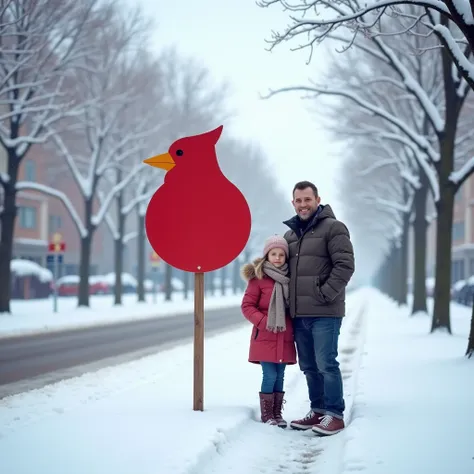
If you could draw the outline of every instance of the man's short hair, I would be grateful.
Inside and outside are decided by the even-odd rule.
[[[316,186],[311,182],[307,181],[302,181],[297,183],[296,183],[293,189],[293,195],[294,197],[295,190],[303,190],[309,188],[311,188],[316,198],[318,197],[318,190]]]

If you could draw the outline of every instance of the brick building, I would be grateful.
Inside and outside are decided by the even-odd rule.
[[[453,220],[452,235],[453,242],[452,247],[452,260],[451,279],[453,283],[459,280],[465,279],[474,275],[474,176],[471,175],[465,182],[456,195],[455,200]],[[436,240],[436,222],[435,220],[429,225],[427,240],[427,272],[428,276],[434,276],[435,264]]]
[[[467,180],[459,191],[456,197],[452,232],[453,236],[452,261],[452,281],[454,282],[474,275],[474,176],[472,176]]]
[[[78,274],[80,257],[80,238],[71,216],[60,200],[36,191],[20,191],[17,196],[18,211],[15,226],[13,252],[13,258],[20,258],[34,261],[47,268],[48,243],[55,232],[61,233],[67,246],[64,256],[63,274],[73,275]],[[76,183],[71,177],[67,168],[59,163],[56,157],[52,163],[49,154],[44,147],[36,145],[31,147],[29,153],[22,161],[19,172],[19,181],[30,181],[50,186],[62,191],[68,196],[82,218],[83,208],[81,195]],[[94,234],[91,263],[91,274],[101,273],[111,271],[110,264],[104,256],[104,239],[110,239],[110,235],[105,225],[101,225]],[[6,152],[0,146],[0,172],[6,172],[7,166]]]

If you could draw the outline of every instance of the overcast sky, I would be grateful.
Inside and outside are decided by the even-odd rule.
[[[297,43],[281,45],[271,53],[265,50],[272,29],[281,30],[288,22],[288,16],[279,7],[262,9],[253,0],[134,0],[143,5],[145,12],[152,17],[158,25],[152,42],[157,52],[165,46],[174,45],[184,54],[191,54],[209,68],[216,80],[228,79],[234,92],[230,102],[239,114],[225,129],[234,136],[258,143],[266,153],[284,192],[291,198],[291,191],[295,182],[306,179],[314,182],[319,188],[323,203],[330,203],[339,218],[343,217],[342,211],[337,204],[334,179],[338,160],[334,156],[334,144],[330,143],[329,138],[321,129],[321,123],[306,110],[307,102],[301,100],[298,93],[284,94],[262,102],[258,95],[279,87],[305,83],[309,77],[316,78],[318,73],[326,67],[323,50],[315,51],[311,65],[305,65],[309,52],[290,52]]]

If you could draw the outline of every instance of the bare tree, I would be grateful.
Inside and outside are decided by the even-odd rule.
[[[361,38],[336,37],[346,47],[353,44],[362,52],[380,60],[380,65],[391,69],[398,75],[398,79],[388,78],[383,74],[371,82],[389,82],[400,90],[410,94],[417,100],[437,138],[436,143],[432,143],[423,135],[417,133],[391,113],[343,87],[327,87],[315,84],[281,89],[277,92],[296,90],[305,91],[316,95],[329,94],[349,99],[371,113],[377,114],[399,130],[417,148],[415,152],[420,165],[427,174],[433,193],[437,210],[437,232],[435,302],[432,323],[432,332],[441,327],[450,332],[450,302],[451,256],[452,234],[443,230],[452,227],[454,196],[459,188],[473,171],[474,156],[455,174],[455,141],[460,113],[470,90],[462,76],[452,73],[456,70],[454,61],[446,49],[427,51],[424,56],[441,54],[442,76],[444,83],[443,109],[437,108],[416,76],[411,54],[406,51],[402,51],[393,38],[401,28],[407,29],[409,11],[400,18],[392,20],[389,24],[378,17],[373,27],[374,34],[370,35],[370,42],[363,42]],[[339,13],[338,4],[325,2],[328,7]],[[425,24],[418,24],[419,29],[427,28]],[[430,49],[430,43],[424,45],[425,49]],[[327,38],[329,31],[319,39]],[[418,34],[417,38],[423,34],[422,29]]]
[[[408,20],[407,26],[388,33],[396,36],[417,29],[420,25],[427,30],[426,36],[434,36],[439,44],[443,46],[450,57],[450,61],[457,69],[471,89],[474,89],[474,64],[471,59],[474,46],[474,4],[465,0],[374,0],[369,4],[354,0],[339,1],[323,0],[297,0],[293,1],[283,0],[258,0],[258,4],[263,8],[279,4],[291,13],[292,24],[281,33],[273,33],[273,45],[304,35],[308,38],[298,49],[310,47],[338,34],[353,42],[362,36],[371,37],[387,33],[377,30],[377,26],[387,18],[394,19],[405,16]]]
[[[10,262],[12,254],[14,225],[17,213],[16,198],[18,190],[16,186],[21,162],[34,144],[44,144],[51,136],[51,128],[66,116],[74,116],[80,111],[64,94],[67,79],[80,61],[93,52],[86,40],[96,16],[95,12],[97,0],[85,0],[78,3],[60,0],[13,0],[1,3],[0,12],[0,143],[7,155],[7,171],[0,176],[0,186],[3,190],[3,207],[0,213],[1,230],[0,245],[0,312],[10,312]]]
[[[136,157],[142,146],[141,141],[158,129],[150,126],[153,122],[153,113],[140,115],[125,131],[121,126],[121,119],[125,110],[133,105],[144,92],[140,85],[129,81],[134,78],[133,73],[137,54],[142,50],[148,32],[147,25],[140,11],[129,12],[112,4],[101,10],[101,27],[87,38],[97,49],[96,54],[83,59],[77,72],[70,93],[73,99],[82,105],[82,114],[67,121],[63,121],[61,128],[48,126],[59,157],[66,162],[83,198],[84,217],[81,232],[80,280],[78,306],[89,306],[89,281],[91,249],[94,232],[103,220],[116,194],[123,190],[144,167],[137,162],[136,166],[124,176],[122,180],[113,186],[98,207],[98,193],[101,180],[110,170],[118,168]],[[31,190],[39,187],[27,184]]]
[[[410,212],[411,217],[405,213],[405,219],[410,219],[413,226],[415,242],[414,265],[414,296],[412,306],[412,314],[427,312],[426,299],[426,271],[427,195],[430,190],[428,177],[424,168],[412,160],[411,169],[406,169],[406,153],[413,154],[413,150],[409,149],[404,142],[406,138],[398,129],[377,115],[367,114],[365,109],[351,101],[343,100],[333,101],[325,107],[314,108],[324,120],[325,126],[332,134],[334,140],[340,141],[349,136],[351,148],[353,140],[363,145],[366,140],[370,140],[369,145],[377,147],[369,156],[375,163],[367,165],[369,170],[376,169],[398,162],[402,176],[414,191],[414,205]],[[393,70],[381,71],[379,61],[372,56],[361,56],[357,49],[352,49],[346,53],[342,61],[333,60],[328,69],[326,81],[333,81],[335,76],[345,84],[345,88],[370,102],[398,117],[420,136],[426,136],[431,143],[437,139],[434,134],[429,135],[425,113],[416,101],[410,100],[392,83]],[[438,108],[443,107],[439,95],[439,81],[433,80],[437,76],[433,72],[437,66],[435,61],[429,61],[425,66],[423,57],[417,56],[412,59],[417,65],[418,76],[428,96]],[[351,197],[343,192],[340,198],[342,202],[351,201]],[[373,72],[378,72],[386,81],[380,82]],[[403,284],[401,296],[404,303],[406,286]],[[341,167],[341,174],[346,174],[348,168]],[[401,247],[403,255],[406,255],[406,244]],[[380,154],[385,156],[377,161]],[[372,254],[369,261],[374,261]],[[386,239],[392,239],[388,234]],[[357,230],[357,221],[354,225]],[[401,270],[406,274],[406,269]],[[407,237],[405,233],[404,243]]]
[[[130,91],[131,86],[135,91],[135,100],[127,107],[120,111],[112,134],[114,141],[118,143],[131,133],[135,133],[135,137],[131,139],[135,155],[107,170],[100,187],[101,200],[104,201],[104,196],[121,183],[134,170],[134,166],[146,157],[152,155],[155,146],[162,141],[163,132],[159,132],[160,127],[163,131],[170,122],[163,104],[164,99],[161,74],[159,62],[144,51],[135,56],[129,67],[129,73],[122,75],[123,83],[119,88],[124,91]],[[125,244],[140,235],[136,226],[132,226],[132,231],[127,234],[127,216],[142,202],[148,202],[157,185],[161,183],[154,174],[146,173],[144,168],[143,173],[139,173],[127,187],[123,188],[115,194],[112,206],[105,216],[105,220],[114,239],[115,253],[114,259],[115,275],[114,295],[115,293],[115,305],[122,304],[122,288],[123,254]],[[145,278],[141,274],[139,280]],[[140,117],[146,118],[144,122]]]
[[[133,230],[127,233],[126,232],[127,217],[142,203],[147,204],[151,197],[153,186],[156,186],[156,179],[152,183],[153,174],[137,174],[134,180],[130,183],[129,190],[125,189],[121,189],[115,196],[114,208],[105,214],[105,221],[112,235],[114,242],[114,269],[115,273],[114,300],[114,305],[122,305],[122,300],[123,284],[122,280],[124,247],[130,241],[140,236],[138,230]],[[115,172],[115,180],[110,183],[109,190],[124,180],[124,174],[131,171],[118,166]],[[141,281],[143,286],[144,275],[138,275],[137,281]],[[104,198],[104,193],[99,192],[102,202]],[[115,213],[115,218],[111,215]],[[142,239],[145,240],[144,234]],[[142,156],[146,156],[144,152]]]
[[[209,70],[192,57],[179,54],[175,48],[167,48],[159,56],[162,78],[161,86],[163,90],[164,106],[170,117],[170,121],[167,131],[171,140],[184,136],[202,133],[208,128],[214,128],[230,119],[233,113],[228,104],[228,99],[232,92],[229,83],[225,82],[216,83],[213,79]]]
[[[347,141],[348,146],[343,148],[346,152],[341,167],[345,171],[339,174],[338,188],[345,191],[338,194],[344,207],[345,219],[351,229],[351,235],[358,253],[358,258],[365,263],[359,271],[359,278],[368,284],[380,263],[392,248],[395,242],[400,243],[403,223],[402,215],[408,206],[410,202],[403,202],[403,198],[399,173],[397,168],[399,161],[384,155],[380,148],[373,144],[364,143],[356,138]],[[393,284],[387,288],[389,294],[395,298],[397,293],[393,291],[396,281],[393,277]],[[390,274],[394,273],[393,267]],[[373,160],[374,156],[378,161]]]

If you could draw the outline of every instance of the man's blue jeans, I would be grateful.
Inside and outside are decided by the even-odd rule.
[[[261,392],[266,393],[283,392],[284,382],[284,377],[286,365],[285,363],[260,362],[262,369],[262,375],[263,375],[261,387]]]
[[[343,395],[343,383],[338,361],[336,359],[338,355],[338,340],[342,321],[342,317],[297,317],[293,319],[294,333],[300,369],[306,376],[311,407],[315,413],[328,414],[342,419],[345,406]]]

